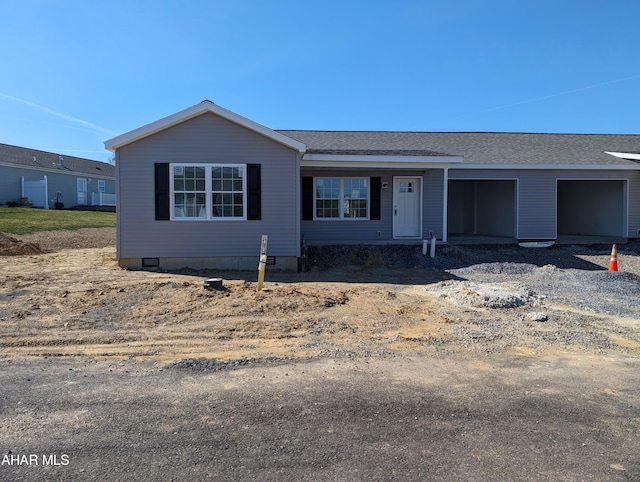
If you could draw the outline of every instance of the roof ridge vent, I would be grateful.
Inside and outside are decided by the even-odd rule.
[[[214,102],[211,101],[207,99],[204,100],[200,102],[203,103],[210,103],[215,105]]]

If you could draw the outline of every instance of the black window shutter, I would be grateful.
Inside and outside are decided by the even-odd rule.
[[[381,177],[370,177],[371,193],[370,220],[381,220]]]
[[[261,220],[261,164],[247,164],[247,220]]]
[[[302,207],[302,220],[313,220],[313,213],[314,209],[313,202],[314,195],[313,177],[302,177],[301,189]]]
[[[170,188],[169,163],[155,163],[155,220],[170,220]]]

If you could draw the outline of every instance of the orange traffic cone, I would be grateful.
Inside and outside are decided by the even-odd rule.
[[[608,271],[613,271],[617,272],[618,270],[617,253],[617,249],[616,244],[613,244],[610,261],[608,269]]]

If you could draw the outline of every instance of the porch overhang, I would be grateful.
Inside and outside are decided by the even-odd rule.
[[[463,158],[459,156],[416,156],[388,155],[333,154],[311,153],[305,153],[300,163],[301,168],[321,168],[344,169],[407,169],[416,170],[435,169],[439,168],[444,169],[449,167],[453,164],[463,163]]]

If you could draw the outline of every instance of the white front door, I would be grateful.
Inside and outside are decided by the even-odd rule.
[[[77,178],[77,205],[87,205],[87,179],[83,178]]]
[[[394,177],[393,206],[393,232],[394,238],[420,238],[422,234],[421,231],[421,220],[422,216],[421,201],[421,177]]]

